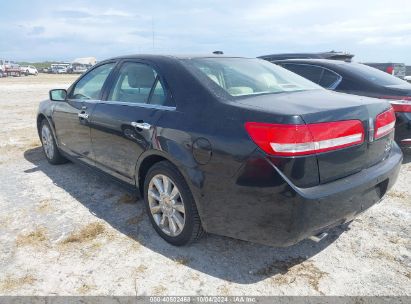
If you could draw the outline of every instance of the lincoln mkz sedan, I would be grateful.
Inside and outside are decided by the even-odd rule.
[[[38,131],[48,161],[54,165],[70,160],[85,164],[139,189],[153,227],[162,238],[174,245],[185,245],[201,237],[203,231],[274,246],[289,246],[307,238],[318,239],[330,228],[350,221],[357,215],[379,201],[396,180],[402,160],[401,150],[393,140],[395,119],[394,112],[388,101],[331,92],[283,68],[260,59],[217,56],[191,56],[184,57],[149,55],[140,55],[110,59],[99,63],[77,80],[68,90],[58,89],[50,91],[50,98],[40,104],[37,120]]]

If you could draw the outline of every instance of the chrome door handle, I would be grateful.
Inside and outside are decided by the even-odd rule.
[[[86,113],[78,113],[78,116],[79,118],[88,119],[89,115]]]
[[[151,125],[147,123],[143,122],[131,122],[131,124],[133,127],[145,130],[149,130],[151,129]]]

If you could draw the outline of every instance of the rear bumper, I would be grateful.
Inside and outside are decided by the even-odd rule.
[[[294,185],[268,160],[264,158],[265,168],[259,163],[259,168],[267,179],[266,183],[251,184],[242,180],[243,171],[239,173],[235,184],[229,185],[220,181],[221,188],[217,185],[213,185],[215,198],[208,197],[208,205],[204,207],[203,222],[207,231],[240,239],[280,247],[289,246],[327,229],[351,220],[357,215],[381,200],[383,196],[393,185],[397,178],[403,158],[402,153],[398,146],[394,144],[387,158],[381,162],[356,174],[328,183],[308,188],[299,188]]]
[[[388,158],[382,162],[372,167],[365,169],[358,173],[342,179],[329,183],[306,189],[295,189],[299,200],[297,206],[298,212],[296,217],[290,230],[295,232],[290,235],[289,245],[295,243],[301,240],[316,234],[326,229],[342,224],[351,220],[359,214],[381,200],[387,191],[393,186],[397,179],[400,169],[403,157],[401,151],[395,144]]]

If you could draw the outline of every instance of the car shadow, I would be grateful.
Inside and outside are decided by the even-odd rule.
[[[102,219],[119,232],[131,238],[143,246],[174,261],[196,270],[214,277],[241,284],[249,284],[263,280],[279,273],[285,273],[292,267],[305,261],[323,250],[332,243],[345,231],[349,229],[347,225],[331,229],[327,238],[318,243],[307,240],[293,246],[285,248],[276,248],[214,235],[209,235],[192,245],[183,247],[173,247],[160,238],[153,229],[145,212],[142,200],[138,199],[131,204],[115,198],[122,194],[133,195],[128,189],[114,182],[109,178],[98,174],[84,166],[70,163],[57,166],[50,165],[45,158],[41,148],[37,147],[24,152],[24,158],[35,166],[23,172],[27,174],[40,171],[47,175],[55,185],[63,189],[84,206],[95,216]]]

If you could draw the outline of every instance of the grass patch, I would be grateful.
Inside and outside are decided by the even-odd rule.
[[[89,285],[85,283],[83,283],[78,289],[77,287],[77,292],[80,294],[85,294],[91,291],[92,290],[96,289],[96,286],[92,285]]]
[[[142,264],[140,265],[134,269],[133,273],[132,271],[133,276],[136,276],[144,274],[148,268],[148,267]]]
[[[136,225],[140,223],[144,218],[145,214],[146,213],[142,212],[138,215],[130,218],[125,222],[129,225]]]
[[[319,286],[320,280],[325,276],[329,274],[322,271],[311,261],[299,257],[297,258],[290,259],[279,261],[274,261],[270,264],[254,273],[257,275],[272,276],[272,280],[275,284],[279,284],[286,285],[290,284],[297,280],[302,279],[306,280],[309,285],[320,294],[324,294],[320,290]]]
[[[26,285],[32,285],[36,280],[32,275],[28,274],[24,275],[26,276],[21,277],[17,277],[7,276],[4,280],[0,282],[0,289],[2,292],[6,292],[19,289],[23,286]]]
[[[81,243],[88,242],[93,240],[105,232],[105,228],[103,224],[96,222],[87,225],[79,230],[74,232],[71,234],[60,243],[64,244],[77,243]]]
[[[21,234],[17,236],[16,243],[17,247],[28,246],[28,245],[33,246],[37,246],[42,245],[46,240],[47,242],[47,230],[43,227],[38,227],[37,229],[27,234]]]
[[[392,190],[393,191],[390,191],[387,195],[390,197],[395,198],[406,199],[408,196],[406,192],[404,192]]]
[[[180,257],[176,257],[172,259],[172,260],[178,264],[183,265],[188,265],[191,260],[190,258],[182,256],[178,256]]]
[[[137,197],[133,195],[127,193],[125,194],[124,194],[119,198],[117,202],[121,204],[133,204],[137,202]]]
[[[47,213],[53,211],[54,209],[52,205],[52,199],[44,199],[39,202],[38,206],[36,206],[36,211],[39,213]]]
[[[167,290],[164,286],[160,285],[156,286],[155,286],[153,290],[153,295],[157,296],[162,295],[164,295]]]

